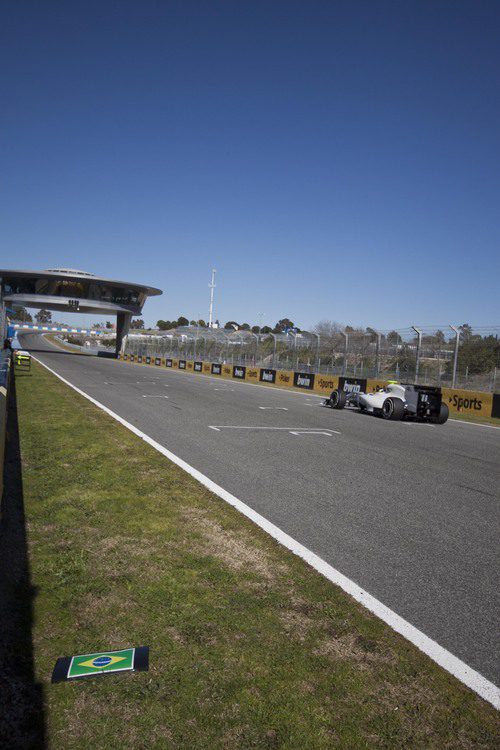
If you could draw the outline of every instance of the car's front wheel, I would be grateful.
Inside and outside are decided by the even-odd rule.
[[[392,421],[402,420],[404,415],[405,410],[403,401],[401,399],[389,397],[384,402],[382,406],[382,417],[387,420],[394,420]]]

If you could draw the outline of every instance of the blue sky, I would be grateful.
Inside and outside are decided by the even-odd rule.
[[[217,268],[216,315],[222,320],[271,324],[286,315],[305,328],[324,318],[381,328],[468,322],[478,325],[499,324],[500,4],[488,1],[324,2],[307,1],[169,2],[41,2],[2,3],[0,17],[1,119],[0,266],[14,268],[76,267],[114,278],[142,281],[163,288],[164,296],[150,301],[144,310],[147,323],[179,316],[208,318],[210,268]]]

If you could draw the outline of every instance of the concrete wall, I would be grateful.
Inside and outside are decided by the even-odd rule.
[[[11,360],[10,351],[0,350],[0,498],[2,497],[3,491],[3,484],[4,464],[6,439],[7,421],[7,403],[8,389],[11,372]]]

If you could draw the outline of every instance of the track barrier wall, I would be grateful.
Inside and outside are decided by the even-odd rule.
[[[329,396],[331,392],[339,387],[347,391],[375,392],[387,385],[388,380],[330,376],[319,373],[307,373],[230,364],[145,356],[129,354],[119,354],[118,359],[139,364],[164,367],[218,377],[264,385],[322,394]],[[459,413],[500,419],[500,395],[487,392],[446,388],[442,388],[442,399],[448,406],[451,413]]]
[[[11,374],[11,365],[12,359],[9,350],[0,352],[0,500],[3,493],[5,448],[6,444],[8,393],[9,385]]]

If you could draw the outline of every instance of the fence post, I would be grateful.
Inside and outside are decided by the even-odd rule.
[[[347,362],[348,350],[348,346],[349,334],[344,331],[340,333],[344,336],[345,340],[344,353],[343,374],[345,376],[347,372]]]
[[[272,369],[275,369],[276,349],[277,345],[276,334],[275,334],[271,332],[270,335],[272,336],[274,343],[273,350]]]
[[[455,388],[457,370],[458,356],[459,345],[460,331],[456,326],[449,325],[450,329],[454,331],[456,336],[455,344],[454,361],[453,365],[452,388]]]
[[[418,383],[419,370],[419,366],[420,354],[422,335],[422,331],[414,326],[411,327],[417,334],[417,345],[416,354],[415,377],[415,382]]]
[[[258,363],[259,359],[259,348],[260,338],[259,334],[253,333],[252,331],[252,335],[254,336],[256,340],[255,359],[254,365]]]
[[[316,359],[316,370],[317,374],[319,372],[320,362],[320,357],[319,352],[320,354],[320,334],[316,333],[312,334],[317,337]]]
[[[381,335],[377,330],[376,333],[376,378],[380,377],[379,376],[380,370],[380,351]]]

